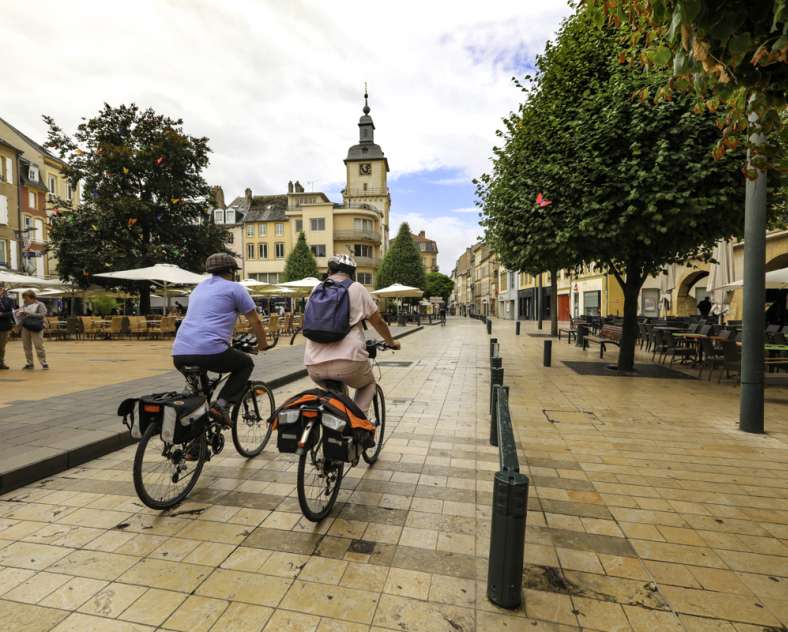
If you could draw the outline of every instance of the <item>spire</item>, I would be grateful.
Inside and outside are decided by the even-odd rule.
[[[374,143],[374,131],[375,127],[371,117],[369,116],[370,108],[368,102],[368,96],[367,85],[365,81],[364,103],[363,114],[359,121],[359,143],[364,144],[370,144]]]
[[[367,84],[365,81],[365,87],[364,96],[365,104],[363,108],[363,114],[368,115],[370,111],[370,108],[368,104],[368,93]]]

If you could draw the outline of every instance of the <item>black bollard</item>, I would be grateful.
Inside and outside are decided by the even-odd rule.
[[[494,338],[490,338],[490,352],[489,354],[491,359],[494,355],[496,355],[495,351],[498,340],[497,338],[493,337]]]
[[[497,404],[497,400],[499,389],[495,388],[495,385],[491,385],[491,413],[490,436],[489,441],[492,446],[498,447],[498,430],[497,411],[498,409]]]
[[[493,393],[496,385],[498,386],[503,385],[504,375],[504,370],[501,364],[501,358],[493,358],[493,362],[491,367],[490,390],[490,413],[493,414]]]
[[[491,335],[492,331],[491,332],[492,324],[492,323],[490,319],[487,319],[486,323],[487,331],[488,335]]]
[[[544,340],[543,357],[543,367],[550,367],[551,365],[552,340]]]
[[[516,322],[516,335],[518,336],[520,335],[521,323],[518,319]]]

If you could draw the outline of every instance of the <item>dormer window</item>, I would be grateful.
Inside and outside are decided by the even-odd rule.
[[[38,167],[34,165],[30,165],[28,169],[28,177],[31,182],[39,182],[39,171]]]

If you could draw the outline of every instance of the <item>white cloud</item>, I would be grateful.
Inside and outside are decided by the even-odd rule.
[[[476,214],[480,213],[481,209],[477,207],[466,207],[464,208],[459,208],[451,209],[451,213],[466,214]]]
[[[394,237],[402,222],[408,222],[412,233],[416,234],[423,229],[427,236],[436,241],[439,253],[438,257],[440,271],[449,276],[457,259],[467,247],[475,243],[482,234],[482,230],[477,224],[465,222],[457,217],[449,216],[427,217],[421,214],[412,212],[400,214],[392,211],[390,221],[392,238]]]
[[[250,186],[257,192],[282,192],[288,180],[314,181],[316,190],[344,178],[344,154],[356,138],[363,80],[369,81],[376,136],[390,160],[393,175],[427,169],[452,168],[470,179],[486,169],[500,120],[522,96],[509,82],[514,70],[540,50],[569,10],[564,0],[544,0],[538,3],[506,0],[483,4],[467,0],[449,3],[406,0],[394,3],[241,0],[225,3],[206,0],[138,0],[130,2],[40,0],[36,5],[37,20],[31,27],[29,4],[5,3],[0,22],[0,38],[6,50],[17,51],[3,73],[3,117],[43,142],[45,131],[40,114],[51,114],[68,132],[106,103],[134,102],[183,119],[188,132],[211,138],[212,157],[208,180],[223,185],[228,199]]]

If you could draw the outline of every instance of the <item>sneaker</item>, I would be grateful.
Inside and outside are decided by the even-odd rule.
[[[34,368],[35,367],[31,364],[26,364],[23,368],[23,370],[33,370]]]
[[[226,409],[214,403],[208,410],[209,417],[214,421],[219,423],[225,427],[229,428],[231,425],[231,421],[227,412]]]
[[[49,365],[46,363],[42,363],[41,367],[43,370],[47,370],[49,369]]]

